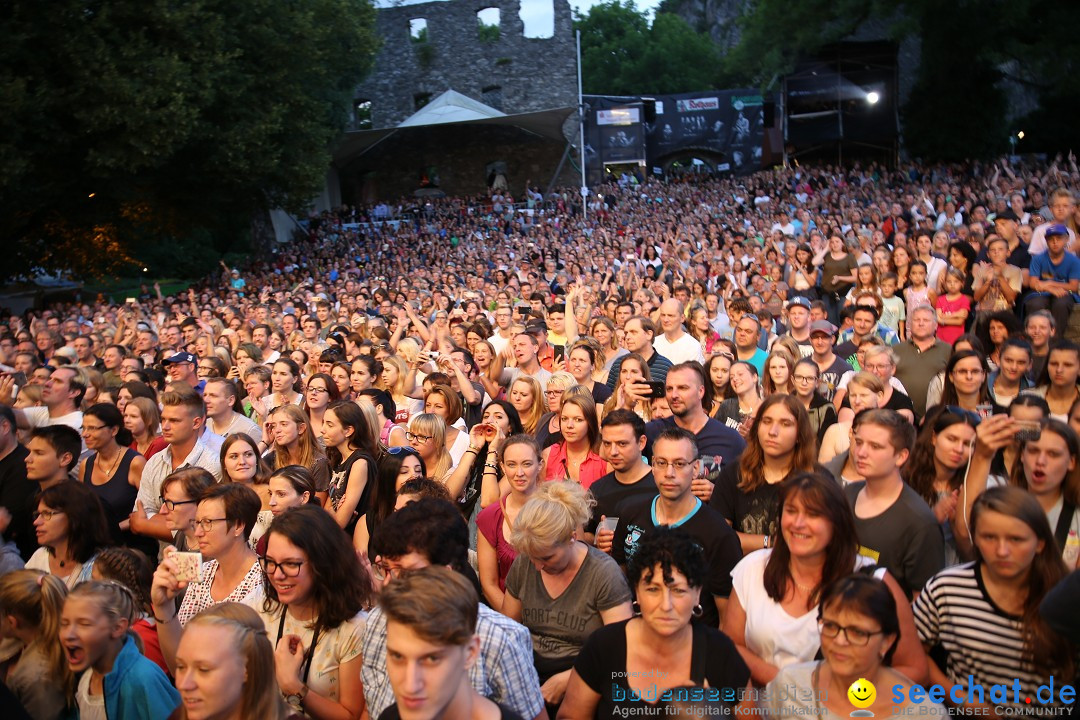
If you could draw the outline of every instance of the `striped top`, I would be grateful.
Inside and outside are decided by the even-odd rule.
[[[1018,703],[1024,706],[1026,697],[1034,698],[1037,687],[1048,680],[1040,677],[1024,655],[1021,617],[1006,612],[996,605],[987,592],[980,570],[973,561],[945,569],[930,579],[913,606],[916,627],[922,642],[929,645],[940,645],[947,654],[946,674],[952,683],[967,687],[969,675],[986,693],[986,702],[990,702],[990,685],[1005,685],[1009,687],[1008,704],[1014,703],[1013,683],[1019,678],[1022,693]]]

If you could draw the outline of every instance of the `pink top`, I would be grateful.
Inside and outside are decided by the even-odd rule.
[[[544,481],[569,480],[570,476],[567,466],[566,443],[560,442],[550,447]],[[596,453],[590,450],[579,470],[579,481],[582,487],[587,489],[608,472],[606,462]]]
[[[488,505],[477,515],[476,522],[477,530],[491,546],[495,551],[498,563],[498,577],[500,590],[505,591],[506,578],[516,557],[516,552],[504,535],[504,511],[501,502]]]
[[[962,294],[954,301],[949,300],[944,294],[937,298],[935,305],[936,310],[953,313],[963,310],[971,311],[971,299],[967,296]],[[939,325],[937,332],[937,337],[942,341],[950,345],[954,344],[957,339],[965,332],[963,325]]]
[[[910,287],[906,288],[904,292],[906,303],[906,313],[908,318],[910,318],[915,308],[925,304],[930,304],[929,297],[929,285],[920,290],[916,290]]]

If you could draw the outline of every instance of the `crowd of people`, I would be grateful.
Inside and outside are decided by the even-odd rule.
[[[896,714],[1031,705],[1070,709],[1073,697],[1040,689],[1074,685],[1078,672],[1080,573],[1080,316],[1078,169],[1071,154],[1048,163],[787,168],[744,177],[610,183],[582,208],[573,191],[421,200],[313,214],[295,239],[168,297],[156,285],[121,303],[101,297],[0,316],[0,703],[11,718],[499,718],[604,718],[649,713]],[[847,692],[859,680],[878,693],[864,704]]]

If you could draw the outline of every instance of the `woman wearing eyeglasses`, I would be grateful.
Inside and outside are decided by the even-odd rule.
[[[431,477],[440,481],[445,480],[453,469],[452,459],[445,445],[445,423],[440,416],[430,413],[422,413],[413,417],[410,423],[410,428],[406,435],[411,447],[418,452]]]
[[[263,576],[255,553],[248,544],[248,537],[256,522],[261,504],[257,494],[246,486],[231,483],[211,486],[200,497],[194,524],[194,534],[203,562],[199,570],[200,580],[179,579],[180,566],[174,556],[175,550],[166,549],[165,556],[155,572],[151,592],[155,620],[158,626],[162,653],[171,668],[175,669],[175,653],[182,626],[200,611],[217,603],[228,601],[242,602],[256,608],[261,604],[264,595]],[[186,591],[178,611],[175,605],[175,599],[181,591]]]
[[[817,619],[822,659],[787,666],[781,669],[767,687],[762,704],[772,718],[811,715],[818,717],[849,717],[857,710],[868,710],[878,717],[905,714],[944,717],[947,713],[944,707],[927,699],[925,694],[917,701],[911,700],[908,692],[913,684],[912,680],[890,666],[901,635],[896,598],[884,582],[867,575],[854,574],[833,581],[822,590]],[[850,698],[859,696],[860,689],[852,693],[848,690],[860,679],[869,681],[877,693],[855,706]],[[896,693],[903,693],[903,702],[894,702]]]
[[[63,482],[43,490],[37,500],[37,509],[33,516],[33,525],[39,547],[26,563],[26,568],[46,572],[64,581],[70,590],[80,582],[90,579],[94,560],[98,550],[111,544],[106,517],[100,501],[93,491],[81,483]]]
[[[345,536],[328,513],[315,507],[301,506],[278,515],[270,526],[265,553],[258,559],[263,570],[266,596],[259,611],[275,651],[277,681],[282,693],[294,710],[317,720],[355,719],[360,717],[364,706],[360,677],[362,637],[366,615],[363,608],[371,603],[372,582]]]
[[[819,448],[830,426],[837,422],[837,414],[835,408],[817,391],[820,377],[820,370],[816,362],[811,357],[799,359],[795,364],[792,376],[795,397],[802,403],[808,414],[813,432]]]
[[[367,510],[357,523],[353,535],[353,545],[358,552],[366,554],[370,539],[376,528],[394,511],[398,493],[403,485],[410,480],[426,477],[426,467],[419,453],[413,447],[390,447],[378,462],[378,470]]]
[[[173,472],[163,480],[160,493],[163,502],[158,513],[165,519],[166,525],[173,536],[172,546],[182,552],[197,549],[197,541],[194,534],[194,524],[199,498],[206,489],[217,484],[217,480],[206,469],[195,467],[187,467]]]
[[[947,363],[944,372],[944,381],[940,401],[941,405],[952,405],[973,412],[978,412],[978,405],[991,405],[994,413],[1000,411],[989,391],[987,382],[989,370],[985,357],[977,350],[958,350],[954,351]],[[932,398],[928,397],[928,409]]]
[[[308,379],[305,389],[304,409],[307,415],[308,423],[317,442],[323,447],[322,429],[324,415],[329,405],[340,400],[340,394],[336,384],[332,377],[325,373],[316,373]]]

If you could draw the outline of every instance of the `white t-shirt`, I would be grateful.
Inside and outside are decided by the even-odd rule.
[[[212,419],[208,418],[207,423],[213,433],[224,438],[234,434],[245,433],[257,440],[261,439],[262,432],[256,424],[245,416],[234,411],[228,422],[222,427],[218,428]]]
[[[76,697],[80,720],[108,720],[105,704],[105,697],[104,693],[97,695],[90,695],[90,684],[92,672],[88,671],[83,673],[78,683]]]
[[[80,410],[56,418],[50,417],[48,407],[30,407],[21,409],[31,427],[35,428],[56,425],[66,425],[76,430],[81,436],[83,421],[83,414]],[[85,439],[82,439],[82,452],[86,453]]]
[[[816,606],[800,617],[792,617],[774,600],[766,593],[763,582],[764,570],[773,549],[756,550],[745,556],[732,570],[733,587],[746,614],[744,634],[746,647],[765,661],[779,668],[798,663],[810,661],[815,657],[820,645],[820,635],[817,623],[817,610]],[[855,569],[874,563],[868,558],[857,555]]]
[[[653,345],[655,351],[668,359],[675,365],[694,360],[703,364],[705,360],[703,350],[700,342],[684,331],[675,342],[670,342],[664,334],[660,334],[654,338]]]
[[[1045,239],[1046,230],[1054,223],[1044,223],[1036,227],[1033,232],[1031,240],[1028,246],[1028,251],[1031,256],[1047,252],[1047,245]],[[1069,239],[1066,248],[1068,250],[1074,250],[1076,241],[1076,234],[1071,228],[1067,228],[1069,233]]]

